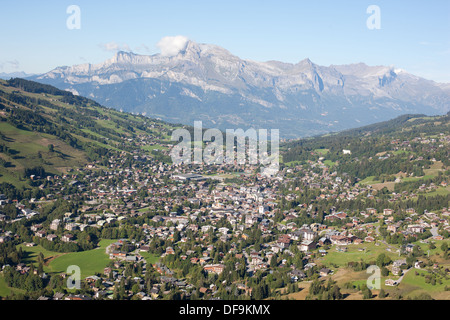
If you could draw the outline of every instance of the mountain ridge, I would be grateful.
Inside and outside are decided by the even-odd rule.
[[[346,129],[385,120],[407,113],[442,114],[450,110],[450,86],[421,78],[393,66],[369,66],[363,63],[341,65],[319,66],[307,58],[295,64],[271,60],[264,62],[241,59],[219,46],[188,41],[183,49],[174,55],[142,55],[130,52],[120,51],[102,63],[59,67],[41,75],[32,76],[28,79],[50,84],[96,100],[106,106],[155,117],[171,122],[191,124],[196,120],[203,120],[206,126],[222,128],[281,128],[281,136],[294,138]]]

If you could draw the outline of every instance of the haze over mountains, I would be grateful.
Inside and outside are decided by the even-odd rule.
[[[93,99],[106,106],[129,112],[139,113],[171,122],[193,125],[194,121],[203,120],[203,126],[223,129],[250,128],[280,129],[280,137],[293,138],[313,135],[356,127],[390,119],[402,114],[422,113],[429,115],[444,114],[450,110],[450,84],[442,84],[421,78],[390,66],[368,66],[362,63],[347,65],[320,66],[307,59],[294,64],[275,61],[259,62],[241,59],[219,46],[186,41],[175,50],[164,51],[160,54],[142,55],[122,51],[102,63],[59,67],[44,74],[32,76],[28,79],[53,85]]]

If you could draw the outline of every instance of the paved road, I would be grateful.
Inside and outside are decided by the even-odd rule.
[[[439,229],[436,227],[432,227],[430,231],[433,236],[438,236],[439,235],[437,231]]]
[[[403,272],[402,277],[401,275],[397,281],[397,284],[401,284],[400,283],[405,275],[406,275],[406,273],[412,269],[413,269],[412,267],[408,269]]]

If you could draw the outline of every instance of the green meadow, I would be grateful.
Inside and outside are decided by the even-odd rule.
[[[350,245],[346,246],[348,250],[345,252],[338,252],[336,249],[337,245],[333,245],[328,251],[327,255],[317,260],[327,266],[338,265],[336,266],[343,267],[347,266],[348,262],[358,262],[363,261],[367,263],[371,262],[376,260],[379,254],[383,253],[390,257],[393,260],[398,259],[398,253],[392,252],[385,249],[389,248],[384,244],[380,242],[378,246],[373,243],[366,243],[358,245]]]
[[[99,242],[99,247],[95,249],[87,251],[66,253],[54,252],[46,250],[40,246],[27,247],[22,244],[20,246],[25,254],[25,263],[33,263],[37,264],[37,259],[40,252],[42,252],[46,261],[44,268],[44,272],[51,273],[57,273],[66,272],[68,266],[72,265],[76,265],[80,267],[81,275],[83,278],[98,273],[102,273],[104,268],[107,266],[110,260],[108,255],[106,254],[105,250],[107,246],[116,240],[104,239]]]
[[[66,272],[67,268],[72,265],[77,265],[80,269],[82,278],[93,275],[97,273],[102,273],[104,268],[107,266],[110,261],[109,257],[106,253],[105,250],[108,245],[116,241],[117,240],[104,239],[99,242],[99,247],[95,249],[87,251],[69,253],[63,254],[50,261],[49,265],[44,270],[51,273],[57,273]]]

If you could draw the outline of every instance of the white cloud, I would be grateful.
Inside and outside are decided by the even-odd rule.
[[[0,70],[7,69],[18,70],[20,66],[20,64],[18,60],[16,59],[14,60],[13,60],[2,62],[0,64]]]
[[[98,45],[104,50],[107,51],[111,51],[115,52],[120,51],[126,51],[130,52],[131,51],[130,47],[126,44],[119,44],[113,41],[111,42]]]
[[[161,50],[161,55],[166,56],[175,56],[181,51],[186,49],[189,40],[188,38],[184,36],[179,35],[177,36],[168,36],[164,37],[157,43],[157,47]]]
[[[138,51],[142,51],[146,53],[151,53],[151,52],[150,48],[146,45],[144,44],[142,44],[135,49]]]

